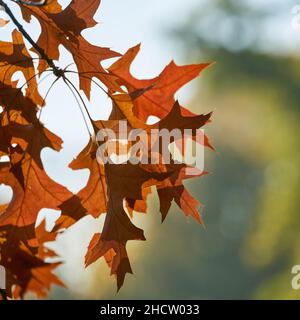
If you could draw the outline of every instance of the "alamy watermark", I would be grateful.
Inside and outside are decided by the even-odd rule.
[[[300,265],[294,265],[292,268],[291,273],[294,275],[291,282],[291,285],[294,290],[299,290],[300,288]]]
[[[115,130],[105,128],[100,130],[97,135],[97,140],[100,146],[97,151],[97,159],[99,163],[104,164],[140,164],[167,165],[171,163],[183,163],[195,167],[199,170],[204,171],[204,129],[199,129],[195,130],[189,129],[180,129],[176,128],[171,130],[154,128],[145,130],[141,129],[132,129],[128,132],[128,125],[127,121],[119,121],[115,127]],[[191,175],[196,171],[190,170]]]

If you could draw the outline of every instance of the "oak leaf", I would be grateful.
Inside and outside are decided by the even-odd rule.
[[[96,77],[112,90],[121,90],[116,82],[116,78],[106,72],[100,63],[104,60],[119,56],[118,53],[104,47],[100,47],[90,44],[81,34],[83,30],[95,26],[96,22],[93,17],[100,4],[100,0],[73,0],[63,11],[55,0],[50,3],[48,7],[36,7],[21,5],[23,14],[28,22],[31,16],[37,18],[41,25],[42,31],[37,42],[38,46],[42,48],[47,56],[53,60],[59,60],[59,45],[63,45],[72,55],[78,70],[80,82],[80,87],[85,93],[88,98],[90,97],[91,81],[91,77]],[[44,71],[47,67],[47,61],[41,60],[38,68],[40,72]],[[33,49],[34,52],[39,53]]]
[[[177,91],[186,84],[195,78],[198,77],[201,72],[210,65],[210,63],[182,66],[177,66],[173,60],[160,74],[160,75],[152,79],[146,80],[141,80],[137,79],[131,74],[130,69],[132,63],[140,50],[140,44],[130,49],[117,61],[108,69],[111,73],[119,78],[119,84],[126,86],[129,93],[148,88],[144,94],[134,100],[134,112],[138,118],[146,122],[149,116],[155,116],[159,118],[165,117],[171,110],[175,102],[174,96]],[[191,112],[184,108],[182,108],[184,115],[193,115]]]

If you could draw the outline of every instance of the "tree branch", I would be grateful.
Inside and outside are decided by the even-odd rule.
[[[44,49],[37,45],[38,44],[34,41],[23,27],[16,18],[7,4],[2,0],[0,0],[0,6],[2,6],[7,14],[18,29],[26,39],[32,46],[40,55],[41,58],[44,59],[53,70],[54,75],[58,76],[56,77],[60,77],[63,75],[63,71],[54,64],[53,60],[48,57],[44,50]],[[46,3],[46,1],[41,1],[41,6],[43,2]],[[19,1],[22,3],[24,2]]]

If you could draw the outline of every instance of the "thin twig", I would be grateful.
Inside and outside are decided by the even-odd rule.
[[[93,136],[91,132],[87,121],[85,117],[85,115],[81,107],[81,105],[76,94],[80,96],[80,93],[76,90],[73,91],[74,87],[72,88],[70,85],[71,81],[67,81],[69,80],[67,78],[63,78],[65,82],[65,83],[69,89],[73,96],[81,113],[81,115],[84,121],[86,128],[91,139],[92,139]],[[88,113],[89,112],[87,112],[90,122],[91,120],[91,119]],[[86,109],[85,109],[86,111],[88,110]],[[92,123],[91,124],[92,126]]]
[[[44,49],[39,46],[30,36],[27,32],[19,22],[12,12],[8,5],[2,0],[0,0],[0,6],[2,6],[7,14],[13,22],[24,37],[40,55],[42,59],[44,59],[53,70],[54,75],[58,76],[56,77],[61,77],[62,75],[62,70],[55,65],[52,59],[51,60],[45,52]]]

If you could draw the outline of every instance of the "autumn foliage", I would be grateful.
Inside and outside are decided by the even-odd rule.
[[[17,1],[25,21],[29,23],[34,16],[41,25],[41,33],[35,45],[30,41],[30,37],[22,27],[22,20],[17,25],[9,13],[8,20],[16,25],[11,42],[0,41],[0,104],[2,108],[0,115],[0,155],[1,159],[0,166],[0,183],[11,187],[13,194],[11,202],[0,206],[0,236],[1,264],[7,269],[7,297],[22,298],[29,290],[41,297],[46,296],[52,284],[63,285],[62,281],[52,272],[60,263],[48,263],[48,258],[56,257],[56,253],[44,244],[55,240],[57,236],[87,215],[97,218],[101,215],[106,215],[103,230],[93,237],[87,250],[85,261],[86,267],[103,256],[117,280],[118,290],[123,284],[126,273],[133,273],[125,246],[129,240],[146,240],[142,230],[133,224],[134,214],[147,213],[147,197],[156,185],[163,221],[166,217],[173,201],[178,205],[186,216],[190,216],[202,223],[198,208],[200,203],[190,195],[183,184],[184,180],[202,175],[195,167],[193,176],[186,173],[187,165],[173,162],[167,165],[155,164],[100,164],[95,157],[98,146],[95,135],[99,129],[108,128],[115,130],[118,120],[127,120],[128,128],[141,128],[148,131],[152,128],[165,128],[169,130],[175,128],[196,130],[210,121],[211,114],[195,115],[175,101],[174,94],[185,84],[198,76],[209,64],[178,66],[172,61],[155,79],[137,80],[130,72],[131,65],[140,50],[139,46],[131,48],[123,55],[106,48],[90,44],[81,34],[84,29],[95,26],[94,15],[100,4],[100,0],[73,0],[63,11],[57,0],[49,0],[45,5],[39,6]],[[46,102],[39,93],[38,80],[45,72],[51,72],[76,94],[87,117],[91,122],[94,131],[87,146],[69,165],[74,170],[88,169],[90,173],[86,186],[75,195],[51,179],[44,170],[40,152],[46,147],[59,152],[63,141],[40,122],[40,113]],[[111,98],[113,108],[108,120],[92,119],[82,97],[83,93],[89,100],[92,81]],[[79,80],[78,89],[67,77],[73,71],[68,67],[60,69],[55,66],[55,61],[60,60],[59,49],[60,44],[70,52],[76,67]],[[45,208],[60,210],[61,215],[51,232],[46,230],[44,221],[36,227],[38,213]],[[26,80],[25,85],[13,80],[13,74],[21,71]],[[156,116],[162,120],[152,126],[146,123],[149,116]],[[102,67],[101,61],[115,57],[115,62],[108,68]],[[206,136],[204,145],[211,147]],[[0,21],[3,29],[8,21]],[[71,119],[65,119],[66,124]]]

